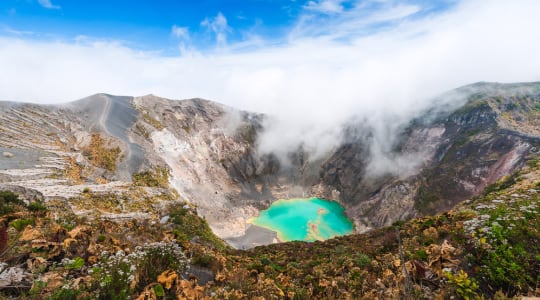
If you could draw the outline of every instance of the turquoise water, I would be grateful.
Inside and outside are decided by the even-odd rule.
[[[249,222],[255,225],[275,231],[281,241],[288,241],[299,240],[306,241],[325,240],[333,237],[347,234],[353,232],[353,225],[349,219],[345,216],[343,207],[336,202],[326,200],[318,198],[311,198],[307,199],[301,199],[279,200],[273,203],[267,210],[261,211],[260,216],[252,219]]]

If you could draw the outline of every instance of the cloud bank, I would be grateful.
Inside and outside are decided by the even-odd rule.
[[[379,10],[366,15],[361,5],[345,10],[342,1],[310,1],[285,42],[257,41],[259,47],[241,50],[233,45],[227,45],[227,31],[232,30],[221,13],[200,23],[214,33],[219,50],[214,52],[183,51],[178,57],[166,57],[154,52],[139,52],[118,42],[77,39],[73,41],[40,41],[8,37],[0,38],[0,99],[49,103],[66,102],[99,92],[123,95],[142,95],[151,93],[174,99],[200,97],[218,101],[237,108],[270,114],[272,120],[260,142],[261,150],[282,153],[302,145],[316,156],[338,145],[341,139],[340,126],[352,119],[364,120],[380,134],[379,148],[390,144],[400,126],[421,110],[431,105],[433,96],[462,85],[480,81],[512,82],[540,80],[540,39],[535,38],[540,27],[540,2],[535,0],[504,1],[464,0],[445,12],[420,14],[421,7],[389,1]],[[313,23],[312,11],[319,9],[335,15],[322,26]],[[184,38],[188,31],[173,26],[172,34]]]

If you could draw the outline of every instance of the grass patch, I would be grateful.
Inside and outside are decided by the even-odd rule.
[[[36,201],[32,202],[27,206],[27,207],[29,211],[39,213],[39,212],[43,212],[47,211],[47,208],[43,203]]]
[[[97,133],[92,133],[91,138],[90,145],[82,150],[83,155],[96,166],[107,170],[113,172],[116,170],[116,163],[119,157],[121,151],[119,147],[109,148],[105,147],[105,143],[102,137]]]
[[[222,250],[226,248],[225,243],[212,232],[206,220],[200,217],[190,209],[185,209],[181,206],[170,207],[169,214],[171,223],[175,224],[173,232],[178,240],[192,240],[196,238],[208,245],[217,249]]]
[[[148,170],[133,174],[132,177],[133,185],[138,186],[157,187],[168,188],[169,172],[168,168],[162,167],[156,167],[154,171]]]
[[[28,218],[30,219],[18,219],[11,222],[10,225],[18,231],[22,231],[26,226],[31,225],[35,225],[35,220],[32,218]]]

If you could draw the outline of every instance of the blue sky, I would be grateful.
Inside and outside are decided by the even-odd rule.
[[[83,37],[90,39],[115,40],[135,49],[161,52],[166,55],[177,55],[181,45],[203,51],[210,51],[232,45],[243,47],[272,45],[286,43],[292,35],[300,33],[306,36],[317,36],[326,34],[333,29],[335,22],[340,22],[348,18],[366,19],[389,10],[402,10],[403,15],[397,14],[396,17],[372,22],[363,25],[363,34],[372,33],[408,19],[419,18],[426,15],[440,13],[452,7],[455,1],[447,0],[431,1],[421,0],[397,1],[287,0],[226,0],[162,1],[139,0],[135,1],[115,0],[3,0],[0,4],[0,34],[16,36],[32,39],[53,40],[71,40]],[[342,39],[348,39],[352,32],[343,32]]]

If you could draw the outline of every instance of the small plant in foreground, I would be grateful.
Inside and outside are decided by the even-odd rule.
[[[93,290],[98,299],[126,299],[129,295],[139,292],[148,284],[154,282],[159,275],[166,270],[170,270],[174,271],[178,274],[183,274],[188,265],[188,261],[181,249],[176,243],[172,243],[159,242],[137,247],[133,253],[127,254],[123,251],[119,251],[115,254],[103,253],[101,261],[90,268],[94,279]]]
[[[23,230],[26,226],[35,224],[35,220],[33,219],[18,219],[13,221],[9,224],[17,230],[19,231]]]
[[[47,208],[43,203],[37,201],[30,203],[27,207],[29,211],[34,212],[42,212],[47,210]]]
[[[445,273],[448,279],[450,284],[455,290],[457,294],[461,297],[466,300],[473,299],[479,299],[478,290],[478,284],[474,278],[469,278],[467,273],[462,270],[460,270],[458,274],[453,274],[449,272]]]
[[[77,257],[72,260],[67,259],[64,263],[64,267],[67,269],[79,269],[83,267],[85,262],[83,258],[79,257]]]
[[[18,198],[18,195],[10,191],[0,191],[0,215],[5,215],[11,213],[15,211],[15,206],[24,206],[24,202]]]

